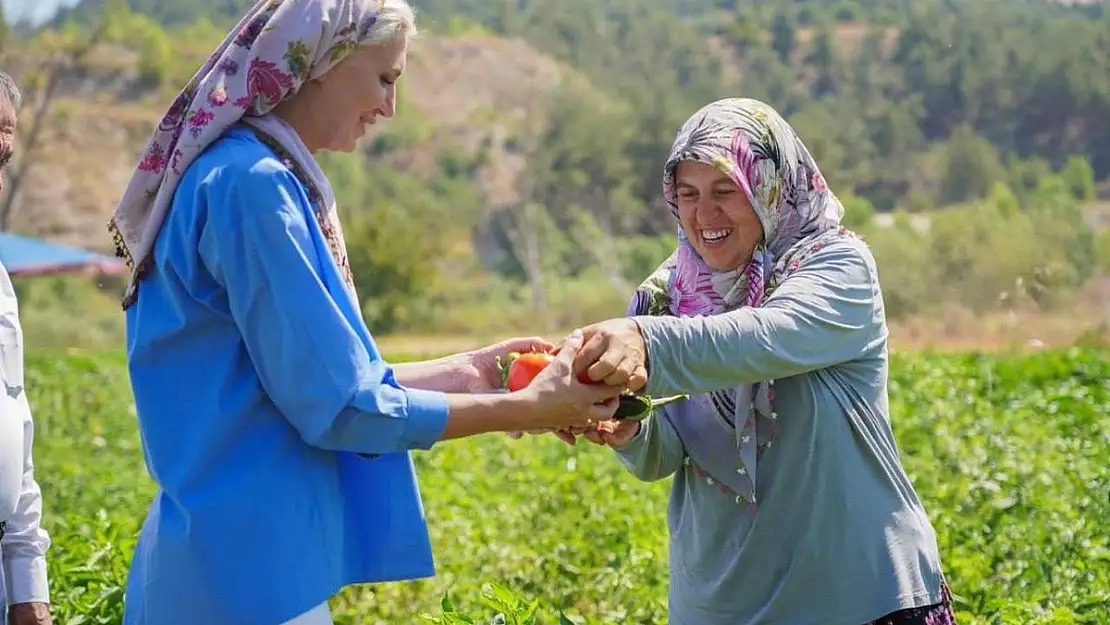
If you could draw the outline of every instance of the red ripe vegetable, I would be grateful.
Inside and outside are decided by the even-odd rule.
[[[554,360],[555,354],[540,352],[519,353],[513,352],[508,355],[509,362],[508,367],[501,366],[503,386],[510,391],[517,391],[529,385],[536,376]],[[594,383],[588,376],[585,370],[578,374],[577,379],[584,384],[590,384]]]
[[[498,361],[498,367],[501,371],[502,385],[511,392],[519,391],[529,385],[536,376],[554,360],[555,354],[540,352],[519,353],[513,352],[508,355],[508,366]],[[679,395],[657,400],[645,396],[628,393],[620,395],[618,408],[614,416],[614,420],[640,420],[646,418],[654,409],[673,402],[687,399],[687,395]],[[584,384],[593,384],[597,383],[588,377],[586,371],[578,372],[577,379]]]

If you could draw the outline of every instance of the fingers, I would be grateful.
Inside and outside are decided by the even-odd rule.
[[[595,422],[610,421],[614,415],[619,404],[619,398],[615,395],[604,400],[594,404],[588,410],[588,418]],[[618,396],[621,390],[610,387],[602,387],[611,391],[615,391]]]
[[[633,392],[637,392],[647,385],[648,377],[647,367],[644,364],[640,364],[635,367],[630,375],[626,384],[628,389]]]
[[[623,388],[628,388],[635,371],[639,366],[633,358],[624,357],[611,373],[605,376],[604,383],[613,386],[619,386]]]
[[[616,373],[625,359],[624,354],[619,350],[613,349],[610,341],[609,348],[604,351],[596,361],[587,370],[589,377],[595,381],[601,381],[605,380],[609,377]]]
[[[592,444],[600,446],[620,447],[624,445],[638,427],[638,424],[623,423],[610,420],[604,420],[592,426],[575,426],[557,429],[533,430],[528,431],[529,434],[537,434],[549,432],[554,435],[557,439],[570,446],[576,445],[579,434]],[[520,432],[509,432],[508,434],[514,438],[519,438],[524,434]]]
[[[612,448],[622,448],[628,441],[628,436],[622,433],[604,433],[601,438],[604,444]]]
[[[575,381],[579,386],[584,400],[591,404],[589,408],[591,419],[596,422],[610,419],[616,410],[617,398],[624,392],[623,387],[604,384],[595,384],[583,385]],[[612,409],[608,407],[612,402]]]
[[[605,445],[606,443],[604,437],[608,435],[603,435],[600,431],[596,430],[585,432],[584,437],[591,443],[598,445]]]
[[[619,422],[610,420],[606,420],[608,421],[603,421],[597,424],[597,426],[593,429],[602,434],[611,433],[619,426]]]
[[[536,429],[531,429],[523,431],[518,430],[506,431],[505,434],[509,437],[515,439],[520,439],[526,434],[535,436],[545,434],[553,430],[549,428],[540,428]]]
[[[647,372],[641,353],[623,341],[607,333],[597,332],[588,338],[575,359],[574,371],[585,371],[591,380],[613,386],[618,386],[632,390],[638,390],[646,384]]]
[[[592,334],[579,351],[574,359],[574,372],[589,370],[594,363],[597,362],[606,351],[607,345],[607,338],[603,333],[597,332]],[[602,378],[595,378],[591,375],[591,379],[598,380]]]
[[[577,362],[578,358],[582,352],[582,346],[583,334],[581,330],[575,330],[566,339],[559,352],[553,365],[558,363],[567,368],[570,373],[574,371],[572,363]],[[582,385],[575,382],[575,384],[581,387],[582,399],[591,404],[597,404],[615,397],[620,394],[622,388],[603,385]]]
[[[574,434],[566,430],[557,430],[552,433],[557,437],[557,438],[565,443],[570,446],[574,446],[576,444],[577,440]]]
[[[610,351],[603,355],[602,359],[588,369],[588,374],[590,378],[610,386],[618,386],[634,392],[639,390],[645,386],[647,381],[647,368],[634,357],[618,357],[615,352]],[[612,364],[617,358],[621,358],[614,367]],[[610,354],[615,354],[611,358]]]
[[[628,444],[631,439],[638,434],[642,426],[642,422],[620,422],[613,432],[602,433],[602,440],[611,447],[616,448],[620,448]]]
[[[639,431],[640,423],[605,421],[600,423],[593,429],[584,434],[585,438],[592,444],[606,446],[613,448],[622,448]]]
[[[564,366],[573,371],[573,364],[579,354],[582,347],[583,336],[581,330],[576,330],[569,334],[560,347],[558,354],[555,358],[555,363],[560,363]]]
[[[515,352],[519,353],[540,352],[546,352],[550,353],[556,346],[542,337],[536,336],[527,337],[511,338],[485,348],[485,350],[491,350],[497,353],[508,353]]]
[[[530,346],[530,350],[533,351],[552,352],[556,347],[554,344],[541,337],[528,337],[530,338],[520,340],[527,342]]]

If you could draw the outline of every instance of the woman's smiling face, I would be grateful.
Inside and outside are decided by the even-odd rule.
[[[751,259],[764,234],[762,224],[743,190],[726,174],[713,166],[694,161],[681,161],[675,169],[675,189],[680,223],[690,243],[710,268],[721,271],[730,271],[746,265]]]
[[[314,111],[318,126],[323,130],[310,147],[352,153],[366,130],[380,118],[392,118],[396,108],[396,83],[405,69],[407,54],[407,36],[401,32],[391,42],[358,47],[329,71],[320,77],[308,82],[302,91],[311,103],[308,108]]]

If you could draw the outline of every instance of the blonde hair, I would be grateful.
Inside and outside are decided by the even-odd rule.
[[[377,19],[371,29],[364,43],[368,45],[391,43],[401,34],[411,37],[417,36],[417,29],[415,23],[414,10],[406,0],[381,0],[381,5]]]

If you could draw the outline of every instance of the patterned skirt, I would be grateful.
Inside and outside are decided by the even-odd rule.
[[[950,592],[946,584],[942,584],[942,602],[927,606],[897,611],[870,622],[864,625],[956,625],[954,613],[952,609]]]

